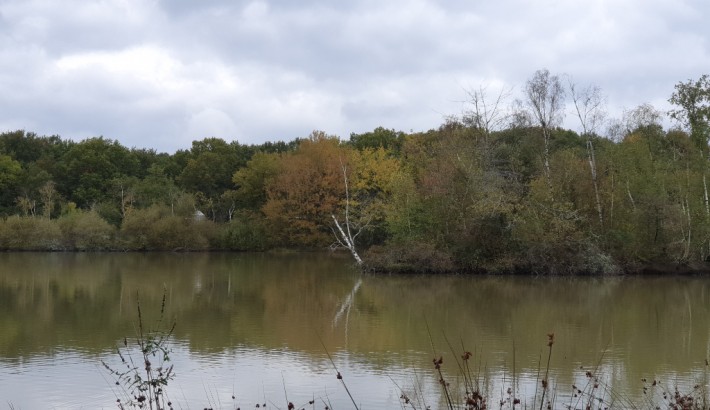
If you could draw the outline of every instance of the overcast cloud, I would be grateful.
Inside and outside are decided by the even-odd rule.
[[[168,152],[189,147],[193,140],[214,136],[246,143],[295,139],[318,129],[344,138],[382,126],[405,131],[421,131],[439,126],[445,117],[464,111],[465,89],[485,84],[492,88],[513,86],[515,96],[535,70],[545,67],[554,73],[571,75],[578,84],[598,84],[607,96],[610,115],[619,116],[622,109],[649,102],[664,111],[675,84],[710,72],[710,3],[706,0],[432,0],[274,1],[181,0],[0,0],[0,131],[20,129],[77,140],[102,135],[130,147],[146,147]]]

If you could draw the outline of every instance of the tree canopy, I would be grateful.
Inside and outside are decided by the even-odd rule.
[[[335,221],[347,222],[370,270],[433,272],[456,271],[476,272],[601,273],[638,270],[670,264],[705,264],[710,257],[710,203],[708,191],[710,120],[710,77],[678,83],[669,100],[676,107],[667,114],[678,121],[681,128],[663,129],[662,113],[646,103],[624,111],[623,118],[605,120],[601,90],[594,86],[563,85],[560,77],[539,69],[526,84],[523,98],[505,108],[510,92],[486,94],[483,87],[470,93],[472,108],[429,131],[407,133],[381,127],[349,137],[348,141],[318,130],[293,140],[247,145],[212,137],[192,142],[191,147],[169,154],[126,148],[117,141],[98,137],[76,142],[19,130],[0,134],[0,249],[136,249],[213,249],[260,250],[277,247],[326,248],[339,244]],[[581,132],[560,128],[566,94],[570,96]]]

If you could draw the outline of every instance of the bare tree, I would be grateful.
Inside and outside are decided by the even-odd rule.
[[[642,128],[653,126],[661,126],[662,113],[649,103],[644,103],[631,110],[624,110],[622,122],[625,128],[626,133],[628,134]]]
[[[512,129],[526,128],[532,126],[533,121],[529,112],[524,102],[519,99],[517,99],[512,102],[510,109],[510,113],[508,117],[508,127]]]
[[[565,91],[559,78],[557,75],[551,75],[547,69],[543,69],[535,72],[532,78],[527,81],[525,89],[526,101],[531,116],[540,127],[543,134],[544,144],[544,152],[543,157],[545,174],[551,191],[552,187],[549,159],[549,147],[552,130],[562,122],[564,115]]]
[[[606,116],[606,112],[604,108],[605,100],[600,87],[592,85],[588,85],[580,89],[577,85],[573,83],[569,76],[568,81],[570,92],[576,112],[582,128],[582,135],[591,135],[595,134],[597,130],[603,123]]]
[[[508,117],[502,107],[502,105],[512,92],[511,88],[501,88],[499,92],[493,98],[489,98],[486,86],[481,85],[476,90],[465,90],[469,98],[468,102],[471,108],[463,116],[463,123],[480,131],[486,142],[490,136],[491,132],[501,128],[505,123]]]
[[[42,201],[44,215],[47,219],[51,219],[51,214],[54,204],[55,198],[57,194],[56,188],[56,184],[52,181],[48,181],[39,189],[39,193]]]
[[[644,103],[632,109],[623,109],[622,118],[613,118],[608,121],[608,126],[606,132],[606,136],[615,142],[619,142],[627,136],[637,130],[651,126],[660,126],[660,122],[662,117],[662,113],[649,103]]]
[[[25,216],[30,216],[34,217],[35,215],[36,201],[27,195],[22,196],[18,196],[15,201],[18,207],[21,209]]]
[[[576,112],[582,128],[582,134],[586,139],[586,145],[588,158],[595,195],[596,207],[600,224],[603,225],[603,215],[598,185],[596,160],[592,137],[595,133],[598,126],[602,123],[605,116],[604,101],[600,87],[589,85],[581,89],[579,89],[568,76],[568,81],[570,92]]]

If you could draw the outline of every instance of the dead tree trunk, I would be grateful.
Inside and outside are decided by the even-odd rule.
[[[334,232],[336,237],[336,246],[344,247],[350,251],[358,266],[362,266],[363,262],[356,249],[355,239],[363,229],[361,226],[353,236],[352,231],[352,224],[350,220],[350,197],[346,166],[341,163],[341,167],[343,174],[346,196],[344,229],[334,214],[330,214],[338,231]]]

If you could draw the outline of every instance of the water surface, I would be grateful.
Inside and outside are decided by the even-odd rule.
[[[116,346],[135,335],[139,300],[147,327],[155,326],[163,294],[166,298],[166,322],[176,321],[171,357],[178,377],[168,387],[175,408],[253,408],[256,402],[283,409],[287,399],[300,406],[315,398],[320,409],[328,402],[336,408],[353,408],[344,389],[335,376],[334,363],[362,408],[399,408],[401,390],[437,409],[442,398],[431,358],[444,356],[443,373],[454,389],[460,374],[455,360],[465,349],[474,353],[473,367],[491,399],[500,400],[515,375],[515,387],[530,404],[548,355],[547,333],[556,335],[550,363],[551,384],[556,386],[558,405],[569,402],[572,385],[584,385],[586,370],[594,371],[603,387],[613,395],[642,402],[643,378],[660,380],[664,389],[691,389],[694,384],[706,385],[706,358],[710,356],[710,281],[704,277],[562,278],[441,276],[362,276],[353,270],[348,257],[328,254],[120,254],[0,253],[0,399],[19,409],[50,408],[114,408],[116,398],[122,395],[100,361],[117,366]]]

